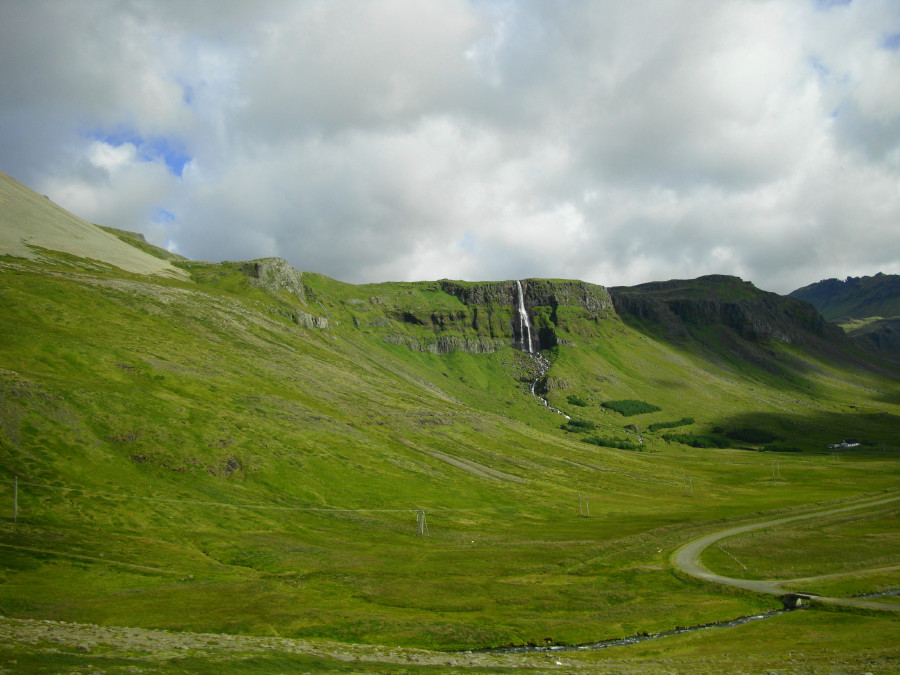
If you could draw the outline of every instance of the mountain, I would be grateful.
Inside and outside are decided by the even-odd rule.
[[[690,328],[696,329],[706,326],[720,326],[730,329],[743,338],[756,341],[773,340],[785,343],[805,343],[821,339],[830,340],[839,339],[840,332],[826,322],[810,304],[757,289],[753,284],[735,277],[712,275],[692,280],[676,280],[648,283],[633,287],[619,287],[610,289],[616,309],[620,314],[658,322],[672,335],[686,335]]]
[[[185,260],[149,245],[139,235],[90,225],[6,178],[0,221],[0,628],[9,636],[27,620],[197,632],[269,637],[276,654],[282,637],[364,644],[450,650],[518,644],[573,644],[731,619],[781,607],[778,598],[723,590],[674,573],[670,556],[682,543],[733,524],[896,489],[900,475],[899,370],[858,350],[806,303],[768,293],[729,276],[610,289],[577,280],[430,281],[351,285],[274,259],[215,262]],[[832,645],[829,656],[869,669],[875,644],[893,645],[896,623],[889,618],[840,613],[834,620],[798,612],[761,621],[750,643],[731,633],[657,648],[657,653],[701,656],[708,672],[720,672],[737,652],[759,664],[784,651],[802,652],[809,630]],[[890,506],[864,518],[830,523],[826,540],[800,528],[733,542],[740,566],[805,577],[845,571],[832,552],[853,550],[852,568],[889,568],[896,563]],[[43,667],[46,658],[64,670],[118,667],[131,651],[50,652],[25,640],[0,642],[0,659]],[[293,656],[243,655],[247,662],[202,665],[240,672],[292,670]],[[848,582],[829,580],[828,592],[873,593],[893,583],[887,571]],[[723,550],[711,550],[710,566],[728,571],[735,561]],[[175,668],[200,669],[193,655],[169,655]],[[828,444],[858,438],[860,445],[837,456]],[[604,658],[578,663],[603,671]],[[637,670],[657,669],[639,654]],[[64,626],[41,623],[48,636]]]
[[[900,317],[900,276],[879,273],[874,276],[848,277],[844,280],[827,279],[790,292],[790,297],[804,300],[814,305],[828,321],[839,321],[849,319],[864,319],[872,317]]]
[[[850,338],[860,347],[894,362],[900,362],[900,276],[879,273],[871,277],[848,277],[843,281],[831,278],[791,292],[790,296],[812,303],[828,321],[834,321],[842,326]]]
[[[173,256],[143,250],[132,245],[138,240],[143,240],[143,236],[122,232],[120,236],[84,221],[58,206],[51,201],[0,172],[0,250],[6,254],[35,260],[48,257],[60,259],[60,254],[66,254],[86,260],[94,260],[99,265],[110,265],[129,272],[187,278],[183,271],[171,265],[168,259]]]

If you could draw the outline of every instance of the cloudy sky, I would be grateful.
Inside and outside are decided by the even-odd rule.
[[[143,232],[149,240],[194,259],[216,260],[282,256],[297,267],[351,282],[438,279],[494,280],[531,277],[578,278],[609,286],[720,273],[738,275],[769,291],[786,292],[824,278],[900,272],[900,3],[895,0],[250,0],[0,0],[0,169],[92,222]]]

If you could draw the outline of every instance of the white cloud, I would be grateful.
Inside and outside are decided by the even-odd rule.
[[[216,2],[58,2],[0,3],[0,84],[4,129],[0,131],[1,168],[88,219],[146,233],[194,258],[213,259],[282,255],[296,266],[355,282],[395,279],[569,276],[612,285],[713,273],[739,274],[765,288],[786,292],[824,277],[897,270],[900,250],[896,215],[900,210],[900,53],[888,39],[900,32],[900,8],[889,0],[858,0],[845,4],[702,0],[629,3],[490,0],[423,3],[417,0]]]

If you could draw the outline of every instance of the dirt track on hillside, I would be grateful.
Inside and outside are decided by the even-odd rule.
[[[802,515],[773,519],[731,528],[710,534],[686,544],[674,553],[671,560],[674,565],[685,573],[698,578],[761,593],[784,595],[791,592],[784,588],[785,584],[811,581],[855,574],[895,569],[900,566],[887,567],[876,570],[858,570],[844,573],[792,579],[762,580],[738,579],[717,574],[709,570],[701,561],[702,552],[712,544],[725,538],[751,531],[775,526],[800,520],[817,518],[854,510],[868,508],[900,500],[900,495],[868,501],[851,506],[831,508]],[[891,611],[900,611],[900,605],[856,598],[839,598],[820,596],[814,596],[817,602],[861,608]]]

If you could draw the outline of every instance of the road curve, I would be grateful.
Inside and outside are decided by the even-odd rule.
[[[747,532],[805,519],[811,519],[880,505],[899,500],[900,495],[868,501],[847,507],[831,508],[802,515],[769,520],[731,528],[710,534],[685,544],[674,552],[671,558],[673,565],[689,575],[702,579],[761,593],[784,595],[790,593],[782,587],[792,582],[808,581],[820,578],[843,576],[868,571],[862,570],[844,573],[794,579],[762,580],[738,579],[717,574],[709,570],[701,561],[702,552],[712,544],[722,539]],[[900,605],[856,598],[837,598],[821,596],[815,596],[816,601],[845,606],[892,611],[900,611]],[[894,569],[899,566],[882,569]]]

